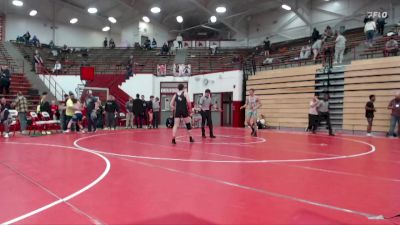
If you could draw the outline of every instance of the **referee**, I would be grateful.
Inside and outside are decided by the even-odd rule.
[[[206,138],[205,129],[206,120],[210,131],[210,138],[216,138],[216,136],[214,136],[213,129],[212,119],[211,110],[212,104],[211,93],[210,89],[206,89],[205,92],[205,94],[200,98],[199,103],[201,109],[202,123],[202,128],[201,126],[202,132],[202,137],[205,138]]]

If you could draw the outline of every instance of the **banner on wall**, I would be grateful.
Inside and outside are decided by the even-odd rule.
[[[158,64],[157,67],[157,76],[165,76],[167,73],[167,68],[166,64]]]
[[[196,41],[196,47],[206,47],[206,41]]]
[[[174,76],[191,76],[191,65],[189,64],[174,64],[173,67],[173,72]]]

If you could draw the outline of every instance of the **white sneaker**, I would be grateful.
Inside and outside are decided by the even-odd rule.
[[[9,138],[9,133],[4,133],[4,138]]]
[[[370,136],[368,137],[374,136],[370,133],[367,133],[366,136]]]

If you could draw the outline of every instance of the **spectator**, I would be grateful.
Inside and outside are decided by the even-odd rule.
[[[67,129],[66,116],[66,101],[67,101],[69,97],[68,94],[64,94],[64,97],[62,103],[61,101],[59,106],[60,114],[60,121],[62,128],[62,130],[66,131],[65,130]]]
[[[303,59],[307,59],[309,58],[311,54],[311,49],[310,42],[309,40],[308,44],[302,47],[300,53],[300,57],[298,58]]]
[[[153,102],[152,101],[153,113],[153,128],[156,128],[157,129],[159,124],[159,120],[160,106],[160,101],[158,97],[157,96]]]
[[[263,56],[268,57],[269,57],[270,53],[271,44],[269,38],[270,37],[265,37],[267,38],[263,41],[264,47],[264,53],[265,55]]]
[[[59,120],[60,116],[59,107],[55,100],[52,100],[51,103],[50,108],[51,112],[50,117],[54,120]]]
[[[313,43],[318,40],[320,36],[319,31],[315,28],[314,27],[313,32],[311,38],[312,43]]]
[[[25,40],[25,44],[28,45],[29,45],[29,43],[31,36],[28,30],[23,36],[24,40]]]
[[[105,105],[106,119],[106,128],[104,129],[116,130],[116,119],[118,115],[119,109],[119,107],[116,101],[115,100],[114,96],[110,95]]]
[[[178,48],[183,48],[183,38],[180,33],[179,33],[177,37],[176,38],[177,43],[178,41]]]
[[[39,113],[46,112],[50,115],[51,115],[51,109],[50,104],[47,100],[47,92],[43,92],[41,98],[40,103],[39,103],[37,112]],[[50,134],[50,132],[47,133]]]
[[[133,100],[133,110],[136,126],[137,124],[137,128],[142,128],[143,123],[142,122],[142,110],[143,104],[141,99],[139,98],[140,96],[138,93],[136,96],[136,99]]]
[[[331,136],[335,136],[333,133],[331,125],[329,107],[329,95],[327,94],[325,94],[324,99],[320,101],[319,102],[317,108],[318,108],[319,116],[319,122],[324,121],[326,121],[327,127],[329,131],[329,135]]]
[[[82,126],[83,115],[82,113],[83,107],[80,101],[74,98],[75,99],[72,99],[74,111],[74,114],[68,124],[67,129],[65,133],[69,133],[71,131],[71,127],[73,123],[77,125],[81,131],[81,133],[85,133],[83,125]]]
[[[383,52],[385,57],[387,57],[392,54],[392,55],[397,56],[398,54],[399,48],[398,43],[392,35],[389,40],[386,42],[384,52]]]
[[[101,102],[99,98],[97,102],[98,107],[96,111],[97,117],[97,124],[95,124],[96,128],[104,129],[104,124],[103,120],[104,121],[103,117],[104,111],[104,107]]]
[[[3,96],[0,101],[0,121],[4,128],[4,138],[8,138],[9,136],[9,134],[10,126],[12,122],[9,112],[10,107],[9,104],[7,104],[6,100]]]
[[[211,53],[212,55],[216,55],[218,46],[217,45],[214,41],[210,47]]]
[[[168,55],[170,50],[166,42],[165,42],[161,49],[161,55]]]
[[[41,48],[40,41],[36,36],[35,34],[32,39],[32,45],[39,48],[40,46]]]
[[[73,91],[72,93],[70,90],[68,99],[66,99],[66,111],[65,116],[66,114],[66,118],[65,122],[66,126],[65,128],[67,128],[67,126],[71,120],[75,113],[74,105],[74,101],[75,97]]]
[[[55,48],[55,45],[53,40],[51,40],[49,44],[49,48],[51,49]]]
[[[106,36],[103,42],[103,47],[106,48],[107,48],[108,42],[108,40]]]
[[[126,129],[131,128],[133,128],[134,115],[133,110],[133,99],[131,96],[128,101],[127,101],[125,105],[126,111]]]
[[[128,79],[133,75],[134,61],[133,55],[130,55],[129,59],[128,59],[126,68],[127,70],[126,75],[126,79]]]
[[[368,124],[367,129],[367,136],[372,136],[371,132],[372,130],[374,115],[374,114],[376,111],[376,110],[374,106],[375,99],[376,101],[375,95],[370,95],[369,97],[370,101],[366,103],[365,110],[366,111],[365,114]]]
[[[92,90],[88,90],[87,93],[87,95],[84,106],[85,106],[86,110],[86,116],[88,124],[88,132],[96,132],[97,116],[96,111],[98,107],[98,101],[97,97],[93,96],[93,94]]]
[[[62,66],[59,60],[57,60],[54,66],[53,71],[54,74],[58,75],[62,73]]]
[[[173,128],[174,126],[174,120],[173,115],[169,115],[171,116],[167,118],[166,121],[166,127],[169,128]]]
[[[386,21],[386,16],[385,18],[383,17],[379,17],[376,22],[377,30],[379,34],[383,36],[384,32],[384,30],[386,22],[385,19]]]
[[[16,111],[18,112],[18,118],[20,125],[20,129],[23,135],[25,133],[27,125],[27,119],[28,105],[27,100],[23,95],[21,91],[18,91],[17,96],[13,103],[14,106]]]
[[[65,54],[69,54],[70,52],[70,50],[66,44],[64,44],[62,49],[61,50],[62,53]]]
[[[373,19],[371,18],[370,17],[365,25],[364,30],[364,31],[366,35],[366,40],[367,40],[366,44],[370,47],[372,47],[373,44],[374,34],[376,30],[376,25]]]
[[[44,66],[42,57],[40,55],[38,50],[35,50],[34,61],[33,59],[34,63],[35,72],[38,74],[42,72]]]
[[[0,94],[3,94],[3,88],[5,92],[8,95],[10,93],[9,86],[10,88],[11,78],[10,72],[7,66],[2,66],[0,69]]]
[[[153,109],[154,96],[150,96],[150,101],[147,102],[147,108],[146,112],[147,110],[148,120],[148,128],[153,128],[153,122],[154,116],[153,118],[154,114]]]
[[[144,49],[149,50],[153,49],[151,47],[151,41],[149,39],[145,39],[147,40],[144,42]]]
[[[151,44],[152,49],[153,48],[157,48],[157,43],[154,37]]]
[[[388,109],[392,110],[391,114],[390,127],[388,135],[390,137],[394,137],[394,132],[396,127],[396,123],[399,127],[400,125],[400,92],[399,90],[396,94],[394,99],[392,100],[391,101],[388,106]],[[399,136],[400,138],[400,134],[398,134]]]
[[[115,47],[115,43],[113,39],[114,38],[110,38],[109,43],[109,47],[110,49],[114,49]]]
[[[331,27],[328,25],[324,31],[324,40],[331,38],[333,36],[333,32]]]
[[[141,95],[142,108],[141,109],[141,117],[144,122],[144,125],[147,126],[148,124],[148,115],[147,111],[148,109],[148,103],[145,99],[145,96],[143,95]]]
[[[338,64],[337,63],[341,64],[343,60],[344,53],[346,46],[346,38],[339,32],[337,32],[337,37],[335,41],[335,55],[334,64]]]
[[[318,96],[314,96],[310,103],[309,104],[308,126],[306,130],[307,131],[309,132],[310,131],[315,134],[318,127],[319,120],[319,116],[318,109],[319,101]]]
[[[313,55],[313,59],[315,62],[321,50],[322,46],[322,40],[320,36],[314,43],[312,46]]]

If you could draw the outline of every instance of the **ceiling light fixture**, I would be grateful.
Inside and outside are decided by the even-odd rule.
[[[142,19],[144,22],[149,23],[150,21],[150,20],[147,16],[143,16]]]
[[[89,7],[87,11],[91,14],[93,14],[97,13],[98,9],[97,11],[97,8],[94,7],[90,7],[90,9]]]
[[[19,7],[23,6],[23,2],[19,0],[13,0],[12,3],[14,6],[18,6]]]
[[[183,17],[181,16],[177,16],[176,19],[178,23],[182,23],[183,21]]]
[[[113,17],[108,17],[108,20],[112,23],[114,24],[118,21]]]
[[[37,14],[37,10],[31,10],[29,13],[30,16],[36,16]]]
[[[153,13],[156,14],[161,12],[161,8],[156,6],[157,7],[153,7],[149,10]]]
[[[284,4],[283,3],[281,7],[286,10],[289,11],[291,10],[291,7],[288,5]]]
[[[103,30],[101,31],[106,32],[110,30],[110,27],[108,26],[106,26],[101,29]]]
[[[71,24],[74,24],[78,22],[78,19],[76,18],[72,18],[70,21]]]
[[[216,12],[219,13],[225,13],[227,11],[226,7],[222,6],[220,6],[216,8]]]
[[[211,16],[210,19],[211,23],[216,23],[217,21],[217,17],[215,16]]]

